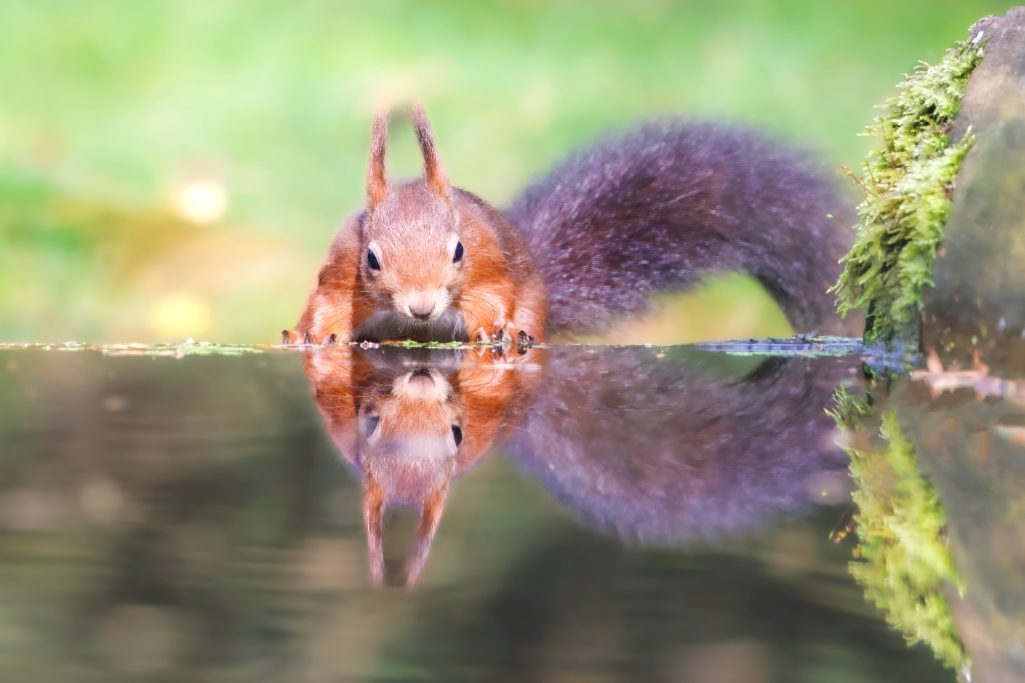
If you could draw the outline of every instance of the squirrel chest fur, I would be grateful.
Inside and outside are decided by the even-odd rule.
[[[397,339],[421,341],[503,341],[525,344],[543,340],[547,332],[599,330],[617,316],[645,310],[654,292],[685,289],[710,272],[737,271],[753,275],[774,296],[795,328],[840,334],[854,330],[857,321],[842,322],[836,317],[830,288],[850,240],[851,210],[828,178],[804,154],[779,145],[748,129],[670,120],[650,123],[572,156],[531,187],[504,213],[449,182],[423,109],[415,107],[412,119],[424,161],[423,177],[393,184],[384,173],[388,113],[376,116],[367,173],[365,209],[348,220],[337,235],[296,328],[282,333],[285,342],[319,344]]]

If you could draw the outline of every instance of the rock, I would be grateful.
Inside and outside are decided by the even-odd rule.
[[[957,631],[971,659],[971,680],[992,683],[1009,683],[1025,680],[1025,532],[1025,463],[1020,426],[1025,416],[1025,404],[1020,403],[1021,382],[1013,394],[1008,396],[1008,383],[981,378],[973,390],[938,390],[921,381],[899,381],[888,397],[880,397],[882,413],[894,408],[902,430],[915,447],[921,472],[936,489],[945,512],[950,549],[965,586],[963,596],[949,595]]]
[[[956,363],[967,364],[976,350],[988,364],[1005,369],[1025,369],[1025,7],[1011,9],[1005,16],[985,18],[972,27],[973,40],[985,40],[985,55],[971,77],[950,138],[956,142],[970,130],[976,140],[957,177],[952,210],[945,230],[942,248],[933,268],[933,287],[926,289],[921,316],[921,343],[924,350],[935,349]]]

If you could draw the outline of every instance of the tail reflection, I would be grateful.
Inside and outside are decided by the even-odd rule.
[[[848,500],[847,458],[836,442],[838,431],[826,412],[836,386],[854,373],[858,360],[771,358],[750,369],[726,358],[679,347],[668,352],[634,347],[584,354],[574,349],[553,349],[549,353],[545,386],[512,446],[525,471],[541,480],[550,494],[575,512],[586,523],[631,541],[659,544],[711,540],[756,529],[783,515],[810,508],[812,503]]]

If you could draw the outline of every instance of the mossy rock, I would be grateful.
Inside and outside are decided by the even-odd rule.
[[[841,314],[860,309],[866,312],[865,341],[918,346],[919,326],[918,313],[923,301],[923,291],[931,282],[931,270],[951,207],[950,193],[962,161],[973,142],[970,135],[953,141],[950,134],[970,76],[982,56],[977,34],[949,50],[941,61],[933,65],[922,64],[898,86],[898,93],[884,104],[884,111],[865,132],[879,139],[880,145],[864,161],[860,183],[867,197],[859,206],[855,243],[843,260],[844,267],[836,286]]]
[[[907,77],[868,132],[880,138],[881,146],[865,160],[861,182],[867,195],[859,210],[856,243],[844,260],[844,271],[837,285],[841,311],[866,310],[866,341],[872,343],[905,343],[971,358],[971,351],[985,345],[993,358],[1025,345],[1025,171],[1025,8],[1016,8],[999,18],[988,18],[976,23],[967,39],[953,48],[936,65],[923,65]]]

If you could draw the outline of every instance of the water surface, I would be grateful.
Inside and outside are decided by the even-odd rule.
[[[555,348],[500,355],[488,350],[337,349],[318,351],[273,350],[231,355],[124,348],[107,350],[5,349],[0,359],[0,679],[42,681],[464,680],[555,681],[955,681],[958,674],[922,642],[910,647],[849,572],[857,541],[848,454],[839,445],[857,442],[857,429],[841,432],[831,416],[836,388],[903,407],[910,426],[945,420],[947,458],[992,431],[990,454],[1021,453],[1014,385],[986,395],[929,390],[926,378],[893,393],[865,383],[859,355],[813,358],[771,355],[739,356],[684,347]],[[968,653],[993,659],[996,681],[1020,630],[993,631],[992,623],[1017,623],[1019,553],[992,572],[984,563],[965,564],[962,543],[1020,549],[1021,527],[1012,502],[996,506],[989,483],[1011,463],[991,458],[980,472],[970,462],[934,479],[950,521],[940,540],[952,548],[968,591],[948,591]],[[970,418],[950,412],[952,396],[961,410],[991,406]],[[957,499],[960,482],[975,486]]]

